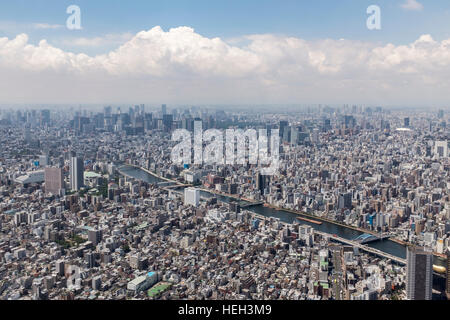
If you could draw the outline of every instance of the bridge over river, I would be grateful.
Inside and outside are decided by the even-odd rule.
[[[401,264],[406,264],[406,249],[405,245],[390,240],[384,241],[379,241],[374,238],[367,238],[368,243],[363,239],[362,243],[358,242],[357,238],[363,233],[345,226],[325,221],[320,225],[310,223],[303,221],[303,223],[311,225],[315,230],[315,232],[321,232],[330,237],[336,241],[357,247],[367,252],[383,257],[388,258]],[[218,201],[229,202],[238,202],[244,208],[265,217],[275,217],[284,222],[292,224],[296,220],[299,215],[288,210],[281,210],[260,205],[246,199],[240,199],[236,197],[211,193],[211,190],[205,190],[201,192],[201,198],[217,197]],[[173,192],[182,192],[182,188],[186,186],[178,182],[165,178],[160,177],[153,173],[137,166],[124,165],[120,169],[121,173],[127,176],[137,179],[156,184],[163,182],[170,182],[165,184],[164,188]],[[434,264],[441,274],[445,274],[446,258],[434,255]],[[385,239],[389,237],[388,235],[383,236],[378,235],[381,239]],[[339,238],[337,235],[344,236]]]
[[[314,232],[321,235],[325,238],[327,238],[346,244],[356,247],[362,250],[391,260],[403,265],[406,265],[406,260],[382,251],[365,245],[359,242],[354,240],[350,240],[340,237],[336,235],[332,235],[315,230]]]
[[[352,240],[361,244],[365,244],[390,238],[390,234],[385,234],[377,235],[364,233]]]

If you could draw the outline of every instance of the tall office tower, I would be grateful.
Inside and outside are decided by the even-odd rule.
[[[104,116],[107,117],[111,117],[112,113],[112,109],[111,106],[108,106],[104,107]]]
[[[352,193],[348,192],[350,193],[342,193],[339,195],[338,202],[338,208],[340,209],[344,209],[346,208],[351,209],[352,207]]]
[[[49,157],[48,155],[40,155],[39,158],[39,165],[42,167],[48,166],[50,162]]]
[[[57,260],[55,264],[56,269],[56,273],[61,276],[64,276],[65,272],[65,264],[64,260]]]
[[[16,110],[16,121],[18,122],[22,122],[22,113],[19,109],[17,112]]]
[[[319,135],[319,130],[318,128],[314,128],[311,134],[311,142],[315,144],[318,144],[320,142]]]
[[[439,119],[443,119],[444,117],[444,110],[440,109],[438,112],[438,117]]]
[[[50,124],[50,111],[48,110],[41,110],[40,115],[40,124],[41,126],[47,124],[47,125]]]
[[[440,158],[444,158],[448,157],[448,142],[446,141],[435,141],[434,154],[435,157]]]
[[[345,128],[354,128],[356,125],[356,121],[354,117],[350,115],[345,115],[344,118],[344,122]]]
[[[110,106],[106,106],[105,108],[104,106],[104,112],[103,119],[104,123],[103,127],[108,131],[112,131],[113,124],[112,120],[112,109]]]
[[[256,176],[256,189],[260,191],[261,195],[264,195],[264,192],[267,186],[269,185],[270,181],[270,176],[266,175],[262,175],[262,174],[258,172]]]
[[[288,122],[286,121],[280,121],[279,126],[279,131],[280,137],[282,137],[284,133],[285,127],[289,126],[288,125]]]
[[[173,115],[169,114],[165,114],[164,116],[163,114],[163,121],[164,131],[168,132],[169,131],[172,129],[173,123]]]
[[[284,129],[284,131],[282,135],[282,141],[285,142],[290,142],[291,140],[291,127],[289,126],[285,126]]]
[[[89,269],[95,267],[96,265],[95,260],[95,256],[93,252],[86,252],[85,255],[85,259],[87,266]]]
[[[409,128],[410,126],[410,119],[411,118],[408,117],[404,118],[404,126],[405,128]]]
[[[162,104],[161,111],[163,116],[167,114],[167,108],[166,104]]]
[[[31,138],[31,134],[30,127],[26,126],[24,130],[24,139],[25,143],[31,143],[32,139]]]
[[[84,127],[90,124],[90,118],[86,117],[79,116],[75,116],[74,119],[74,129],[78,132],[82,132]]]
[[[184,204],[187,205],[191,205],[196,207],[199,205],[200,197],[200,191],[199,189],[191,188],[187,188],[185,189],[184,198]]]
[[[82,187],[84,186],[84,170],[83,159],[78,157],[71,157],[70,164],[70,182],[71,190],[78,190]]]
[[[381,129],[383,130],[388,129],[389,131],[390,127],[390,122],[386,120],[381,120]]]
[[[187,117],[188,118],[183,118],[181,124],[182,129],[185,129],[189,131],[193,131],[194,125],[194,120],[193,118]]]
[[[447,251],[446,266],[446,295],[448,300],[450,300],[450,250]]]
[[[72,158],[70,157],[75,157],[76,155],[76,153],[75,152],[71,150],[66,150],[68,151],[64,151],[63,156],[64,154],[64,160],[69,160]]]
[[[294,126],[291,127],[290,137],[290,141],[289,141],[291,145],[297,145],[299,141],[299,132],[300,132],[298,127]]]
[[[104,124],[105,119],[104,114],[100,113],[98,113],[93,117],[93,121],[92,124],[93,124],[95,128],[103,129],[105,126],[105,122]]]
[[[426,252],[415,248],[407,247],[407,264],[406,271],[407,275],[406,284],[407,300],[432,300],[433,268],[433,256],[430,252]]]
[[[102,290],[101,289],[101,282],[102,278],[100,274],[99,276],[97,276],[93,278],[92,279],[92,289],[98,291]]]
[[[332,128],[331,124],[331,120],[326,118],[324,119],[323,120],[323,125],[322,127],[323,131],[330,131]]]
[[[45,175],[45,192],[55,194],[59,194],[60,190],[64,189],[64,186],[63,173],[61,168],[45,168],[44,177]]]
[[[147,131],[152,129],[152,125],[153,119],[152,113],[145,113],[144,118],[144,130]]]
[[[92,242],[94,246],[95,246],[102,241],[102,234],[101,230],[94,229],[90,229],[88,232],[88,240]]]

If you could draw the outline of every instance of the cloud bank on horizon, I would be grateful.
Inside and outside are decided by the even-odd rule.
[[[448,104],[450,83],[450,39],[437,42],[428,34],[407,45],[379,44],[359,41],[327,39],[312,41],[272,34],[250,35],[231,43],[219,38],[208,38],[196,33],[191,27],[179,27],[165,31],[158,27],[129,36],[117,49],[105,54],[93,56],[68,52],[51,45],[44,39],[37,45],[30,44],[26,34],[21,34],[13,39],[0,38],[0,103],[116,103],[151,102],[184,103],[317,103],[408,104]]]

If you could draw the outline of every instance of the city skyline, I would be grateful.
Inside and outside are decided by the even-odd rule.
[[[333,108],[328,106],[289,114],[272,110],[264,112],[192,107],[175,108],[163,103],[155,110],[141,104],[119,109],[106,106],[100,112],[19,108],[2,111],[0,122],[0,264],[0,300],[265,300],[269,304],[274,300],[444,300],[450,293],[448,271],[450,246],[449,167],[449,112],[444,110],[391,110],[352,105]],[[252,164],[254,130],[279,135],[269,147],[279,155],[277,174],[262,173],[260,165]],[[227,142],[223,151],[217,143],[225,128],[242,128],[249,139],[233,130],[236,139]],[[194,144],[194,154],[181,150],[177,136],[182,130]],[[196,149],[206,157],[226,154],[227,163],[196,161]],[[227,158],[233,154],[245,157],[234,164]],[[180,152],[187,158],[180,162],[172,157]]]
[[[156,300],[166,314],[210,318],[228,316],[273,316],[309,305],[317,311],[329,301],[379,300],[393,306],[397,300],[450,300],[450,2],[443,0],[302,0],[233,0],[223,1],[199,0],[135,1],[105,0],[19,0],[0,4],[0,301],[60,300],[89,301],[119,300],[131,304],[137,300]]]

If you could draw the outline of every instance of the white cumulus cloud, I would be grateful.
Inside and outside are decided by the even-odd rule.
[[[74,54],[51,45],[44,39],[37,45],[30,44],[27,34],[21,34],[13,39],[0,38],[0,82],[4,88],[0,92],[0,103],[72,103],[156,102],[191,103],[335,103],[413,104],[448,103],[448,94],[450,87],[450,40],[436,41],[429,35],[424,35],[414,42],[406,45],[378,45],[368,42],[329,39],[310,41],[298,38],[267,34],[246,36],[242,41],[230,43],[219,38],[206,38],[188,27],[174,28],[164,32],[159,26],[136,34],[123,36],[124,43],[116,49],[101,55]],[[91,41],[79,40],[81,45],[94,46],[106,41],[117,41],[122,38],[115,36],[108,36]]]
[[[405,2],[401,4],[401,7],[406,10],[419,11],[423,10],[423,5],[419,2],[416,0],[406,0]]]
[[[101,47],[115,45],[117,46],[122,44],[127,41],[131,40],[135,36],[130,33],[121,33],[119,34],[108,34],[104,36],[98,37],[86,38],[88,37],[82,37],[71,39],[63,40],[63,44],[70,47]]]

